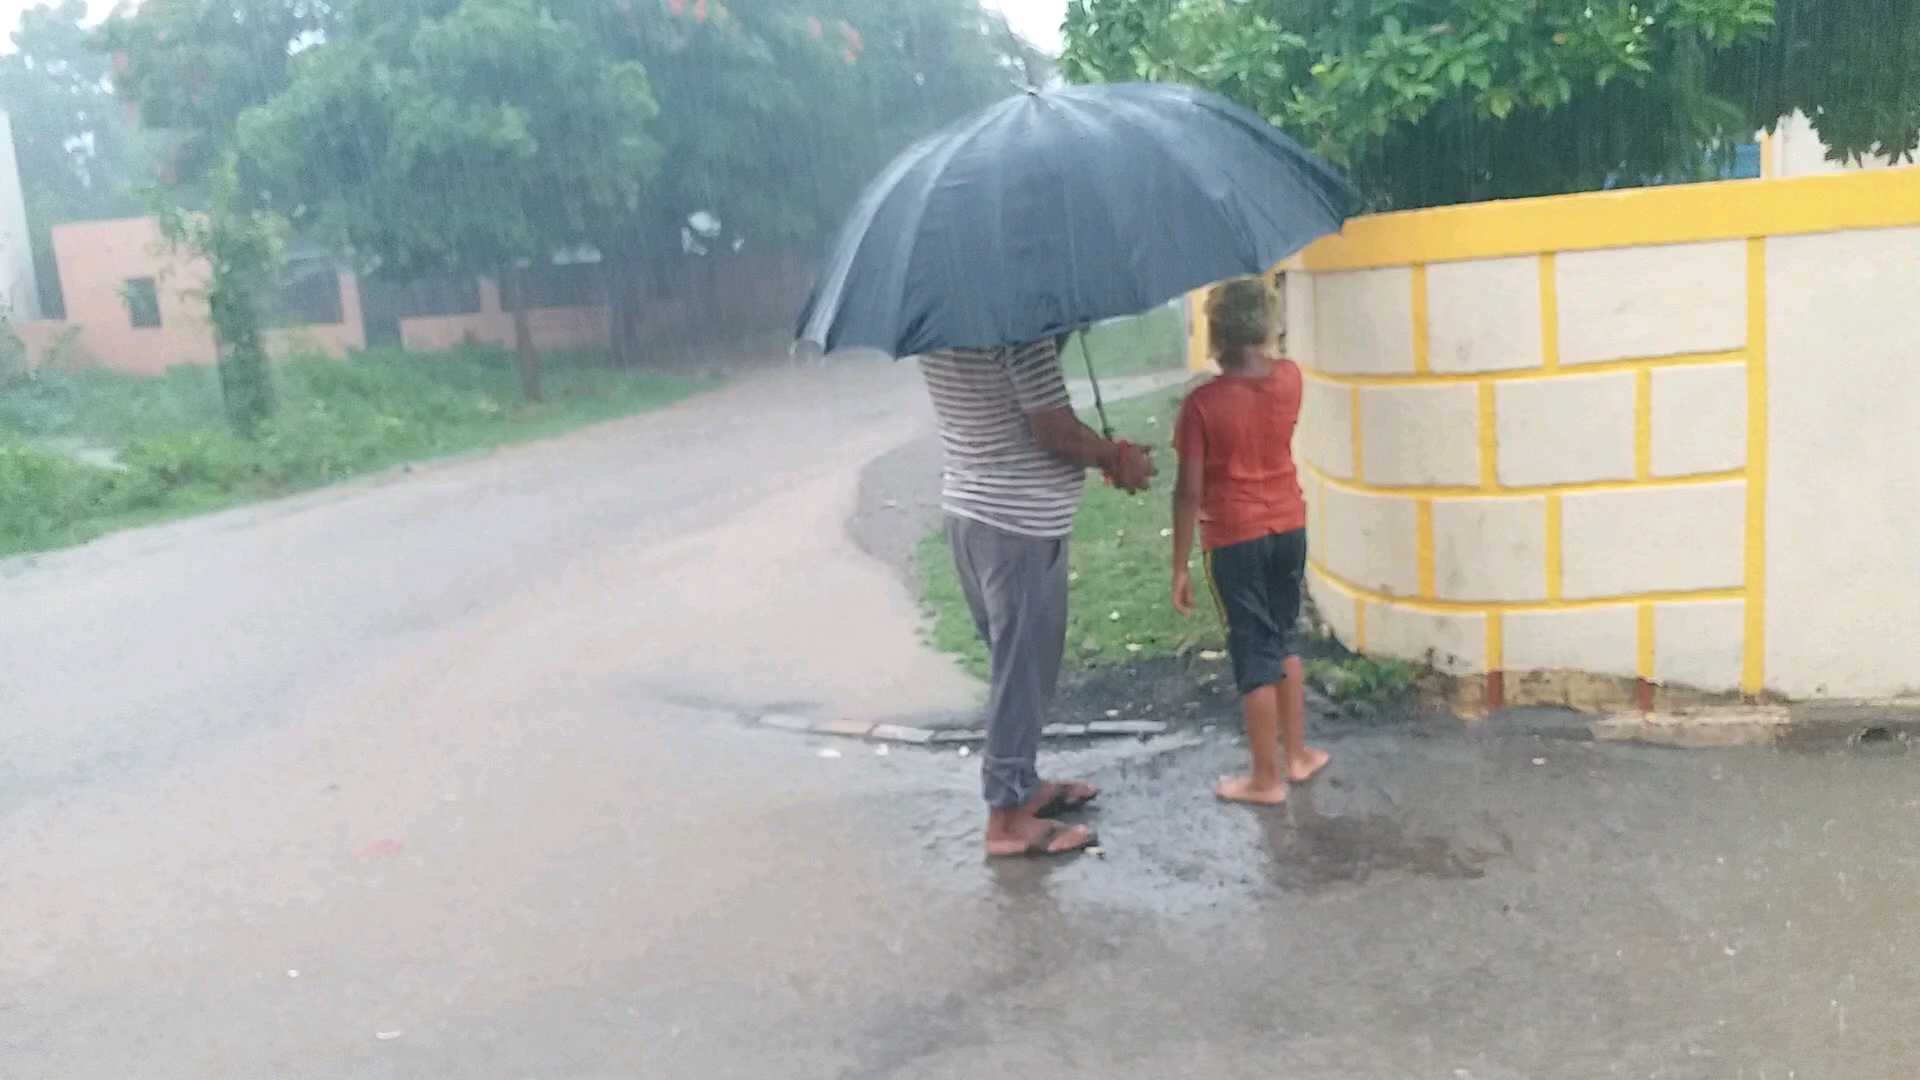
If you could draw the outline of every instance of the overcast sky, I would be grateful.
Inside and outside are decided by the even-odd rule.
[[[1016,31],[1047,51],[1057,53],[1061,45],[1059,26],[1063,17],[1066,0],[982,0],[986,5],[1002,9]],[[37,0],[0,0],[0,35],[10,35],[17,24],[21,11],[34,5]],[[112,8],[112,0],[88,0],[90,13],[96,18],[104,17]],[[10,41],[3,41],[0,49],[11,49]]]
[[[1039,47],[1057,55],[1062,45],[1059,28],[1064,16],[1066,0],[984,0],[988,5],[1002,10],[1015,30]]]

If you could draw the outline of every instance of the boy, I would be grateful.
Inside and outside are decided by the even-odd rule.
[[[1180,467],[1173,497],[1174,529],[1172,603],[1183,616],[1195,607],[1189,563],[1195,522],[1200,526],[1209,574],[1227,623],[1230,653],[1252,755],[1251,775],[1221,777],[1215,793],[1225,800],[1274,806],[1286,800],[1288,782],[1306,781],[1327,764],[1329,754],[1305,745],[1302,664],[1292,639],[1301,604],[1306,555],[1306,510],[1290,448],[1302,398],[1302,376],[1297,366],[1273,350],[1272,297],[1264,280],[1236,280],[1217,287],[1206,302],[1211,345],[1222,374],[1187,395],[1174,432]]]

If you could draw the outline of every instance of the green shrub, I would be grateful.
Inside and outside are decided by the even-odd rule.
[[[429,355],[382,347],[341,359],[309,355],[289,359],[274,373],[281,409],[257,425],[251,440],[229,433],[216,371],[209,367],[176,367],[157,379],[89,370],[43,371],[0,388],[0,446],[7,454],[0,477],[0,553],[72,544],[127,521],[205,510],[244,499],[300,490],[415,459],[535,436],[672,402],[712,381],[609,369],[603,354],[588,350],[557,352],[546,357],[549,404],[532,408],[508,405],[518,400],[517,377],[508,351],[471,345]],[[31,444],[40,439],[68,440],[116,449],[124,469],[104,469]]]
[[[222,428],[209,428],[141,439],[129,443],[120,457],[127,473],[118,479],[122,503],[130,509],[159,505],[171,491],[195,488],[204,493],[225,495],[239,490],[258,479],[259,473],[253,447]]]
[[[1413,687],[1415,669],[1410,663],[1392,659],[1379,660],[1356,655],[1335,659],[1311,659],[1306,664],[1307,679],[1334,701],[1388,702],[1404,695]]]
[[[95,535],[87,521],[112,506],[111,471],[73,461],[62,455],[31,447],[19,442],[0,439],[0,552],[35,549],[79,542]]]

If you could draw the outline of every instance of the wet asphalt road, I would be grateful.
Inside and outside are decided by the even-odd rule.
[[[1671,751],[1406,726],[1333,733],[1334,767],[1278,813],[1216,806],[1207,785],[1244,752],[1223,732],[1078,748],[1052,763],[1100,782],[1104,859],[985,865],[971,758],[783,735],[739,719],[767,705],[875,716],[967,707],[974,689],[912,643],[913,608],[897,577],[852,550],[842,528],[861,463],[924,430],[910,370],[778,374],[669,411],[554,442],[270,507],[140,532],[0,573],[0,1077],[738,1077],[1867,1078],[1920,1072],[1920,792],[1911,758],[1834,752]]]

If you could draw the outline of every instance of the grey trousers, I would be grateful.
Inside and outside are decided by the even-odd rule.
[[[987,711],[987,738],[982,760],[983,796],[991,808],[1002,809],[1020,806],[1031,798],[1039,782],[1036,761],[1041,731],[1058,682],[1065,645],[1068,586],[1068,543],[1066,538],[1038,539],[1011,533],[980,522],[948,515],[945,528],[964,594],[977,628],[991,655],[991,688]]]

